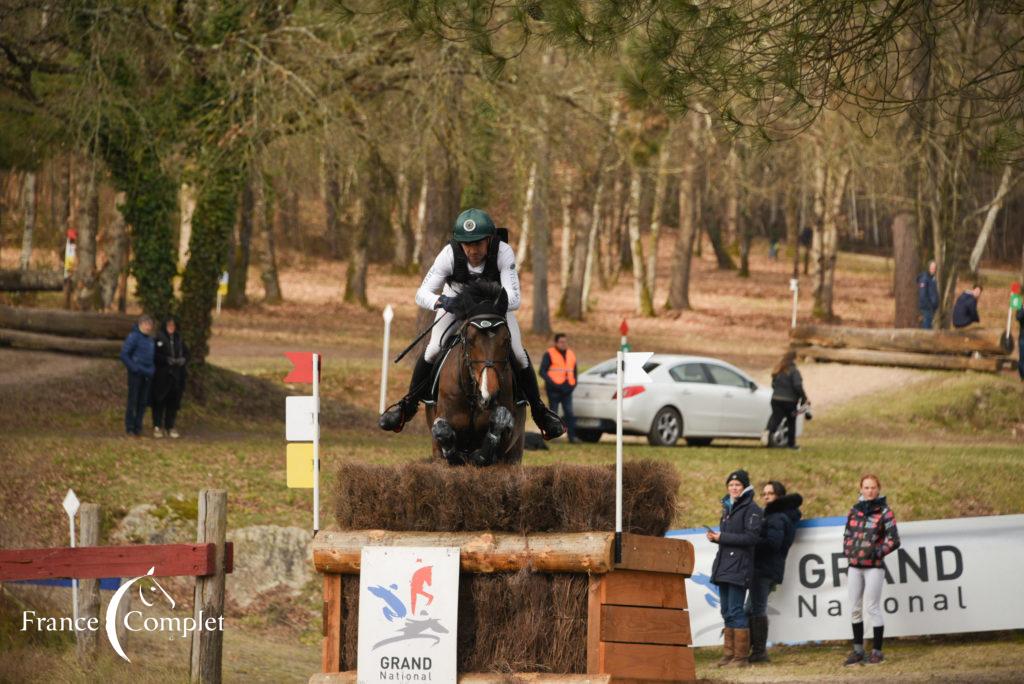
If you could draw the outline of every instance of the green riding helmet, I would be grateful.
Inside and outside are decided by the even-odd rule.
[[[495,235],[496,229],[491,217],[485,212],[479,209],[471,208],[462,212],[455,221],[453,236],[455,241],[468,243],[477,242]]]

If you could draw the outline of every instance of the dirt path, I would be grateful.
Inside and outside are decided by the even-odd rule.
[[[67,354],[34,351],[6,348],[0,348],[0,388],[6,389],[74,376],[106,363],[105,360]]]
[[[895,389],[908,387],[935,376],[934,372],[914,369],[825,363],[801,363],[800,370],[804,380],[805,389],[817,414],[837,407],[855,398]]]

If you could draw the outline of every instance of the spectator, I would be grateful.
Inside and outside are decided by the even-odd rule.
[[[724,652],[717,666],[744,667],[749,665],[750,636],[749,625],[744,608],[746,593],[751,584],[754,571],[754,549],[760,538],[763,514],[754,501],[754,495],[747,472],[741,469],[729,474],[726,481],[727,493],[722,500],[723,511],[718,532],[707,530],[707,538],[713,543],[720,544],[712,568],[712,582],[718,585],[721,604],[721,612],[724,622]]]
[[[127,369],[128,383],[128,393],[125,420],[126,433],[130,436],[140,436],[146,407],[148,406],[152,379],[155,373],[154,358],[155,345],[151,336],[154,324],[153,319],[147,315],[142,315],[126,339],[121,350],[120,357]]]
[[[779,238],[773,235],[770,239],[768,256],[770,261],[778,261],[779,242]]]
[[[963,292],[958,298],[954,305],[952,316],[953,326],[959,329],[966,327],[974,323],[980,323],[977,305],[983,289],[981,285],[975,284],[972,288]]]
[[[769,593],[783,581],[786,558],[795,537],[796,526],[801,517],[800,507],[803,501],[800,494],[786,494],[786,488],[780,481],[770,481],[763,486],[762,495],[765,503],[762,536],[755,548],[754,576],[750,589],[746,608],[750,626],[751,650],[749,659],[751,663],[769,661],[766,651],[768,632],[767,602]]]
[[[572,396],[576,386],[577,370],[577,361],[574,353],[568,346],[567,336],[563,333],[557,333],[554,337],[554,345],[546,350],[540,365],[540,375],[544,379],[549,408],[557,413],[560,405],[567,426],[568,438],[571,444],[580,441],[576,438]]]
[[[762,437],[762,443],[769,447],[773,446],[773,437],[781,422],[785,419],[787,427],[787,446],[792,449],[797,449],[796,440],[797,410],[798,402],[810,403],[802,385],[802,377],[795,364],[796,353],[791,350],[786,352],[772,371],[772,386],[773,392],[771,400],[772,413]]]
[[[844,554],[848,562],[848,589],[850,602],[853,637],[853,650],[844,663],[849,666],[865,663],[863,609],[871,616],[873,627],[873,648],[867,664],[878,664],[884,661],[882,650],[884,627],[881,595],[885,579],[884,557],[899,548],[900,542],[893,512],[887,505],[886,497],[880,495],[881,486],[878,476],[866,473],[860,480],[860,497],[849,513],[844,534]]]
[[[936,279],[937,265],[936,261],[930,260],[927,271],[920,274],[917,279],[919,298],[919,310],[921,314],[921,329],[932,329],[934,316],[939,306],[939,294]]]
[[[156,372],[154,376],[152,409],[155,438],[162,438],[165,434],[175,439],[180,436],[175,427],[176,415],[179,409],[184,392],[187,372],[186,368],[189,352],[177,328],[177,320],[169,316],[156,340],[155,355]]]

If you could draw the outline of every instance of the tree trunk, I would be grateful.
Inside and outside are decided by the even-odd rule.
[[[529,242],[532,220],[537,177],[537,164],[534,162],[530,165],[524,202],[523,215],[520,227],[520,233],[515,255],[521,266],[521,270],[529,270],[528,257]]]
[[[73,281],[73,289],[76,308],[83,310],[92,310],[97,306],[96,269],[96,252],[99,210],[99,201],[96,166],[95,160],[89,160],[88,167],[81,173],[78,186],[79,209],[78,234],[76,249],[76,268]]]
[[[812,259],[814,263],[814,301],[812,315],[819,320],[832,321],[836,319],[833,307],[835,269],[838,250],[838,221],[850,168],[845,162],[840,162],[837,168],[830,163],[820,142],[818,142],[815,175],[816,182],[815,201],[816,227],[819,229],[815,233]]]
[[[37,198],[36,188],[37,176],[36,172],[29,171],[24,174],[22,190],[23,224],[23,231],[20,260],[20,270],[28,270],[30,266],[36,220]]]
[[[433,264],[436,257],[450,237],[454,221],[460,212],[461,186],[459,166],[454,144],[454,133],[445,127],[432,144],[427,166],[428,175],[425,181],[425,201],[423,205],[423,223],[420,274],[422,278]],[[433,322],[434,312],[421,309],[418,313],[417,328],[421,329]]]
[[[423,253],[423,245],[426,228],[427,206],[429,186],[429,174],[424,170],[418,196],[416,214],[413,226],[414,238],[412,256],[412,264],[417,266],[421,265],[424,260]]]
[[[977,278],[978,268],[990,235],[995,223],[995,219],[1003,204],[1009,190],[1012,168],[1008,163],[1004,168],[999,187],[995,196],[988,205],[985,218],[980,232],[969,259],[969,272]]]
[[[368,229],[366,217],[369,213],[367,205],[370,201],[367,195],[361,193],[354,199],[355,209],[353,213],[353,226],[350,237],[350,246],[348,253],[345,288],[343,300],[347,303],[354,303],[368,308],[366,277],[368,270],[368,262],[366,232]]]
[[[666,308],[679,312],[692,309],[689,299],[689,285],[694,241],[698,232],[695,214],[694,199],[698,189],[696,167],[701,136],[701,121],[699,115],[691,111],[687,115],[690,125],[687,143],[682,155],[679,185],[679,227],[673,255],[673,266]]]
[[[258,253],[261,269],[261,278],[264,288],[264,302],[268,304],[280,304],[283,300],[279,279],[276,258],[276,248],[271,206],[268,196],[266,182],[261,172],[255,172],[251,180],[253,196],[253,229],[257,231],[260,237],[260,241]]]
[[[898,328],[871,328],[809,324],[798,326],[789,333],[794,342],[832,348],[842,348],[944,354],[970,354],[1001,355],[1005,353],[999,342],[999,331],[975,328],[953,331],[944,331]]]
[[[28,271],[1,269],[0,274],[0,292],[10,291],[15,292],[42,291],[62,291],[64,283],[63,273],[59,271]]]
[[[536,174],[530,220],[531,230],[530,241],[532,245],[531,259],[533,275],[532,318],[532,333],[539,335],[549,335],[551,331],[548,297],[548,253],[550,237],[550,219],[547,209],[546,197],[548,193],[550,173],[549,144],[546,133],[542,133],[538,148],[538,162],[535,166]]]
[[[969,356],[956,355],[925,354],[906,352],[882,351],[855,349],[831,349],[811,346],[797,350],[799,357],[825,361],[866,365],[955,370],[969,370],[997,372],[1001,362],[995,358],[973,358]]]
[[[399,173],[397,180],[396,207],[391,221],[395,231],[395,247],[392,262],[392,270],[402,273],[408,273],[411,268],[415,237],[413,231],[411,207],[411,197],[419,195],[418,188],[411,185],[408,171],[404,167]]]
[[[634,167],[631,174],[630,187],[630,196],[628,218],[628,228],[632,258],[632,266],[636,311],[643,316],[655,316],[651,294],[648,288],[646,273],[646,266],[640,232],[640,220],[641,170]]]
[[[128,234],[121,208],[125,202],[125,192],[118,192],[115,197],[113,221],[108,225],[105,237],[104,249],[106,256],[106,261],[98,276],[100,295],[101,309],[108,310],[113,307],[122,276],[126,269],[128,256]]]
[[[724,230],[723,241],[726,248],[730,251],[738,242],[739,200],[739,159],[734,143],[729,149],[726,160],[726,169],[724,215]]]
[[[89,339],[17,331],[4,328],[0,328],[0,343],[24,349],[58,352],[110,358],[115,359],[119,356],[123,341],[119,340]]]
[[[234,242],[229,267],[228,291],[223,304],[229,308],[241,308],[247,304],[247,282],[251,256],[251,248],[254,225],[256,184],[260,182],[256,170],[252,168],[241,192],[241,203],[237,228],[237,238]]]
[[[566,171],[560,192],[561,210],[560,271],[560,285],[564,293],[569,281],[572,265],[571,256],[572,238],[574,234],[572,216],[572,195],[573,189],[572,185],[573,179],[571,173]]]
[[[180,184],[178,195],[179,217],[179,234],[177,264],[179,271],[183,272],[189,257],[189,246],[191,238],[193,217],[196,207],[196,187],[187,183]]]
[[[705,212],[706,220],[702,222],[706,228],[712,248],[716,258],[717,266],[718,270],[736,270],[736,265],[723,241],[721,209],[716,207],[708,207],[709,211]]]
[[[914,216],[909,212],[901,212],[894,217],[892,226],[893,236],[894,280],[893,286],[895,303],[894,328],[916,328],[919,322],[918,303],[918,288],[916,282],[916,277],[918,270],[918,248],[916,242],[917,232],[913,222]]]
[[[656,291],[658,247],[661,229],[663,211],[669,175],[670,148],[673,143],[674,128],[670,124],[661,144],[657,167],[650,225],[650,241],[646,267],[647,289],[650,298],[653,304]]]
[[[342,195],[341,165],[336,152],[332,149],[327,149],[324,153],[323,171],[324,175],[323,192],[326,224],[325,229],[329,256],[334,259],[341,259],[345,255],[344,234],[341,217]]]
[[[75,338],[104,339],[123,341],[136,322],[136,317],[116,314],[102,314],[90,312],[72,312],[58,309],[0,306],[0,327],[12,330]]]
[[[788,252],[792,258],[792,269],[791,278],[799,278],[799,267],[800,257],[798,213],[797,196],[792,190],[786,192],[784,203],[784,210],[786,225],[786,243]]]
[[[607,139],[598,164],[594,194],[589,219],[589,227],[587,235],[587,248],[579,307],[582,316],[587,312],[590,292],[595,265],[594,260],[598,260],[596,267],[600,276],[600,246],[597,239],[604,216],[605,189],[608,175],[605,170],[614,148],[614,141],[621,114],[621,110],[618,106],[614,106],[609,117]]]
[[[558,312],[558,316],[572,320],[582,320],[585,314],[583,293],[589,259],[589,235],[592,230],[593,222],[589,211],[584,208],[587,198],[585,193],[580,192],[578,196],[577,208],[575,214],[574,229],[576,233],[571,252],[571,264],[567,281],[564,284]]]

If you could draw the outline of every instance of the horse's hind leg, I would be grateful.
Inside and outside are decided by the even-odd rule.
[[[513,428],[514,424],[512,413],[505,406],[499,406],[491,413],[488,432],[485,436],[481,448],[472,453],[472,461],[478,465],[483,466],[491,465],[495,463],[500,446],[508,432]]]
[[[451,464],[454,453],[456,444],[456,434],[450,423],[442,417],[438,417],[434,422],[431,429],[432,437],[440,448],[443,456]]]

